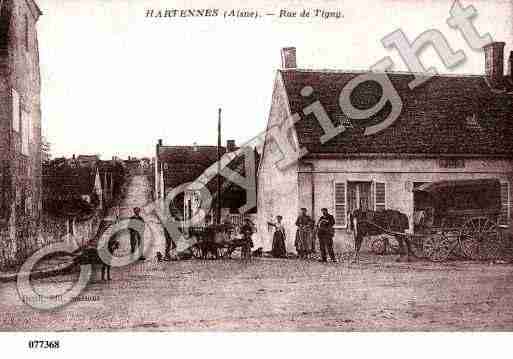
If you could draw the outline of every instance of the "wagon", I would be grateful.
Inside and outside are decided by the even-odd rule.
[[[421,184],[413,188],[414,202],[414,229],[413,234],[395,233],[384,230],[388,235],[407,237],[416,256],[428,258],[433,261],[444,261],[453,256],[472,260],[498,258],[504,248],[499,221],[501,210],[501,190],[500,181],[495,179],[477,179],[475,180],[463,180],[443,181]],[[371,244],[374,251],[386,249],[386,242],[381,238]]]
[[[233,252],[242,247],[243,241],[235,235],[235,231],[232,226],[224,224],[220,224],[218,225],[191,227],[189,231],[190,236],[196,238],[196,243],[191,248],[192,256],[198,259],[202,258],[206,259],[209,255],[215,258],[230,258]]]

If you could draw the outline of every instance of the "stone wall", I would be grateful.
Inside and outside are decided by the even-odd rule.
[[[38,228],[41,217],[41,124],[39,59],[36,23],[40,14],[34,2],[19,0],[3,0],[2,21],[8,22],[8,32],[2,36],[8,36],[6,49],[2,49],[2,57],[0,73],[0,167],[1,174],[0,209],[0,267],[18,262],[38,246]]]
[[[20,228],[28,228],[28,231],[20,230],[16,233],[16,240],[11,241],[9,236],[2,236],[1,240],[3,245],[0,248],[0,270],[20,266],[31,254],[44,247],[54,243],[75,241],[79,247],[83,247],[89,244],[94,238],[98,230],[100,223],[104,216],[104,212],[99,210],[92,217],[84,221],[70,220],[66,218],[57,217],[44,213],[38,221],[30,223]]]

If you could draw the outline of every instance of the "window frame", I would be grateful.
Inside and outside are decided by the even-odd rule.
[[[348,181],[344,180],[345,181],[339,181],[335,180],[334,182],[333,180],[333,204],[335,223],[334,228],[343,229],[349,228],[348,227],[348,223],[347,202],[347,193]],[[343,184],[344,186],[344,215],[345,221],[344,219],[345,224],[339,224],[336,222],[337,216],[337,205],[341,205],[337,202],[336,198],[337,196],[337,185],[339,184]]]
[[[499,217],[498,223],[497,223],[499,227],[505,228],[509,228],[511,224],[511,185],[509,181],[507,180],[500,180],[500,184],[501,188],[500,189],[501,209],[501,213]],[[502,210],[504,205],[504,204],[502,200],[502,186],[506,184],[507,198],[505,204],[507,211],[506,223],[505,224],[501,223]]]
[[[22,109],[21,104],[21,97],[17,90],[15,88],[11,88],[11,100],[13,108],[12,109],[12,126],[13,130],[17,133],[21,133],[21,113]]]
[[[383,194],[384,198],[383,202],[378,203],[383,206],[383,210],[386,210],[387,208],[387,186],[386,182],[378,181],[373,181],[374,197],[374,210],[377,211],[378,204],[377,197],[377,186],[378,184],[382,184],[383,186]]]
[[[31,133],[32,129],[32,122],[31,113],[21,108],[20,114],[21,112],[21,129],[20,133],[21,137],[21,154],[28,157],[31,155],[31,143],[33,136]],[[25,145],[25,140],[26,142],[26,148]]]
[[[25,46],[25,51],[28,52],[30,51],[30,29],[29,16],[27,15],[25,15],[25,40],[24,38]]]

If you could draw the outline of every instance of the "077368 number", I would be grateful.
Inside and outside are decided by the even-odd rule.
[[[29,349],[55,349],[59,348],[60,344],[58,340],[54,341],[38,340],[29,340],[28,345]]]

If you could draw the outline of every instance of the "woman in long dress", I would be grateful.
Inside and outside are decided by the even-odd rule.
[[[275,228],[273,237],[272,250],[272,256],[276,258],[286,258],[286,247],[285,243],[286,235],[285,228],[282,223],[282,216],[278,215],[276,218],[277,222],[275,223],[268,223]]]
[[[311,217],[307,215],[307,211],[306,208],[302,208],[300,214],[295,223],[298,228],[296,234],[295,244],[296,250],[300,258],[304,259],[308,257],[313,251],[313,227],[314,223]]]

